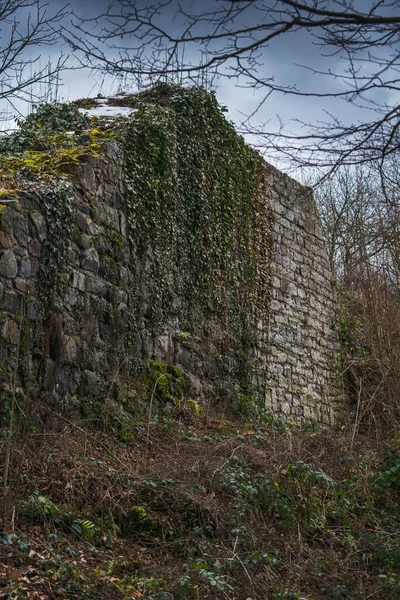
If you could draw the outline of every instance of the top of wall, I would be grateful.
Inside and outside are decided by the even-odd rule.
[[[213,110],[218,119],[224,121],[230,133],[243,142],[243,138],[234,132],[234,126],[223,117],[227,109],[218,105],[214,92],[209,93],[199,88],[185,88],[172,84],[159,84],[155,88],[136,94],[123,93],[110,97],[85,98],[66,104],[58,103],[51,105],[42,104],[34,107],[33,112],[24,120],[19,121],[19,130],[7,135],[0,137],[0,197],[7,198],[30,186],[35,181],[39,183],[43,178],[59,175],[68,178],[69,174],[65,165],[78,162],[87,155],[101,156],[106,154],[110,141],[123,142],[127,132],[126,124],[135,120],[140,121],[146,108],[156,106],[171,112],[186,113],[194,134],[196,125],[194,121],[190,99],[197,97],[205,113]],[[293,181],[303,192],[307,188],[263,160],[256,151],[250,151],[257,156],[270,173],[279,174],[282,180]],[[311,190],[308,198],[312,202]]]

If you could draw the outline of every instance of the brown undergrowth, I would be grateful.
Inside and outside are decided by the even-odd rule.
[[[53,414],[52,432],[29,432],[23,441],[23,450],[14,463],[13,485],[18,487],[1,536],[0,598],[41,598],[113,599],[140,598],[150,600],[223,598],[233,600],[305,599],[346,598],[399,598],[399,439],[371,442],[359,434],[349,451],[352,430],[290,430],[272,419],[264,427],[254,428],[242,423],[195,415],[188,409],[178,409],[167,417],[154,416],[149,428],[146,421],[90,417],[74,422]],[[4,487],[2,502],[6,503],[10,490]]]

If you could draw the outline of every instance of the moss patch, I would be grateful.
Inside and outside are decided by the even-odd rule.
[[[19,122],[20,128],[15,132],[0,139],[0,181],[7,183],[7,188],[17,188],[17,179],[27,183],[31,181],[48,182],[56,176],[64,175],[64,165],[72,163],[78,163],[82,157],[89,154],[100,155],[103,150],[102,144],[116,136],[112,130],[102,128],[101,123],[94,129],[90,129],[91,122],[88,116],[82,115],[74,104],[55,104],[53,105],[40,105],[26,119]]]
[[[154,361],[150,360],[141,363],[137,369],[136,378],[138,389],[138,395],[142,401],[147,403],[152,395],[162,405],[169,403],[176,405],[180,403],[189,393],[191,388],[190,383],[187,377],[182,371],[179,366],[166,364],[160,361]]]
[[[5,190],[0,190],[0,200],[3,199],[18,199],[19,197],[19,191],[14,189],[3,189]],[[1,205],[0,210],[1,212],[5,207],[5,205]]]

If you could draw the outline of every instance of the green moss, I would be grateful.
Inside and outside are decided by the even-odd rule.
[[[50,155],[44,152],[31,151],[27,151],[23,156],[12,156],[4,158],[3,164],[6,171],[15,174],[24,169],[28,169],[33,173],[37,173],[45,171],[50,172],[54,171],[51,161]]]
[[[18,174],[23,174],[26,178],[39,180],[44,176],[56,176],[63,172],[63,167],[67,164],[73,163],[78,164],[82,156],[89,154],[100,155],[102,150],[100,144],[89,144],[89,146],[64,147],[51,148],[49,152],[41,151],[26,151],[20,156],[9,156],[4,158],[2,162],[2,169],[7,174],[11,175],[15,179]]]
[[[4,190],[0,190],[0,199],[18,199],[19,197],[19,190],[15,189],[6,189]],[[2,211],[6,206],[4,205],[0,205],[0,214]]]
[[[160,361],[154,361],[150,360],[141,363],[137,369],[136,379],[138,388],[138,393],[143,402],[147,402],[153,393],[156,399],[163,404],[170,402],[176,405],[190,392],[190,383],[182,371],[178,366],[166,364]]]
[[[183,374],[182,370],[179,366],[175,365],[168,365],[168,367],[178,379],[183,377]]]
[[[72,148],[64,148],[55,154],[55,161],[58,166],[68,163],[79,163],[81,156],[85,153],[87,153],[86,149],[80,146]]]
[[[79,163],[82,157],[89,154],[99,156],[103,153],[103,143],[115,137],[115,132],[109,130],[93,129],[87,132],[89,118],[80,114],[76,106],[72,105],[40,105],[37,111],[28,116],[26,120],[20,122],[20,129],[8,136],[4,136],[0,141],[0,178],[7,181],[7,188],[11,183],[14,187],[18,174],[22,174],[27,181],[39,181],[57,176],[62,173],[64,177],[64,165],[72,163]],[[86,132],[90,135],[84,136],[79,135]]]
[[[104,141],[116,138],[116,134],[112,129],[102,130],[97,128],[93,128],[90,132],[90,136],[92,140],[97,142],[102,141]]]
[[[187,406],[190,410],[195,416],[203,417],[205,414],[204,408],[196,401],[192,399],[188,399],[186,403]]]
[[[56,146],[61,147],[59,146],[66,147],[72,147],[76,145],[76,140],[78,136],[74,134],[68,134],[65,132],[58,132],[47,136],[47,140],[50,145]]]

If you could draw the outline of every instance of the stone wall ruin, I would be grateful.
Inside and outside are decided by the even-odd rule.
[[[251,280],[240,265],[241,242],[234,247],[232,281],[238,281],[226,297],[223,308],[216,309],[211,291],[205,303],[182,291],[186,285],[181,263],[173,264],[180,251],[171,245],[169,266],[162,271],[162,282],[156,280],[164,256],[151,241],[144,247],[136,243],[130,221],[131,200],[127,199],[126,149],[118,139],[105,141],[101,154],[83,153],[78,160],[63,166],[64,192],[54,199],[44,183],[26,185],[16,193],[2,192],[0,240],[1,364],[1,384],[6,391],[16,387],[19,394],[71,411],[88,402],[114,400],[134,411],[142,409],[154,384],[154,372],[161,373],[160,403],[177,401],[176,395],[205,402],[230,401],[238,394],[258,393],[273,413],[287,421],[332,423],[343,408],[335,380],[338,351],[335,293],[316,206],[310,191],[266,163],[261,168],[258,215],[263,215],[250,244],[252,255],[264,248],[262,313],[250,309],[234,327],[224,306],[240,314],[253,298],[247,288]],[[51,221],[52,209],[63,222]]]

